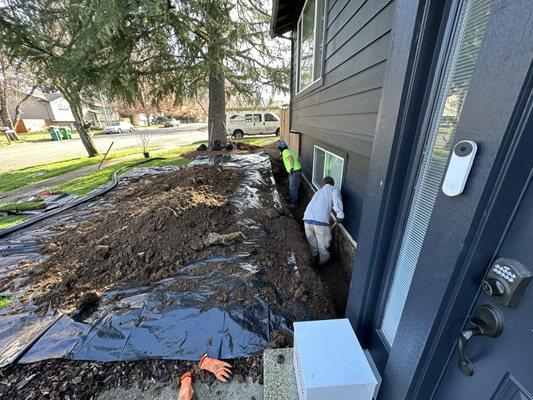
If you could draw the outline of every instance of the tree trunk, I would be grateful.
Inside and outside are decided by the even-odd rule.
[[[7,94],[5,95],[1,94],[0,97],[0,121],[2,126],[5,126],[11,129],[14,129],[14,127],[11,119],[9,113],[7,102]]]
[[[208,147],[212,149],[215,140],[219,140],[222,146],[227,145],[225,106],[225,79],[223,73],[220,71],[211,70],[209,77],[209,95],[208,118]]]
[[[95,146],[91,136],[89,134],[88,130],[84,121],[82,111],[81,104],[75,104],[69,101],[70,106],[75,120],[74,125],[87,152],[90,158],[98,155],[99,153]]]
[[[13,123],[10,117],[9,112],[7,105],[6,97],[0,94],[0,126],[7,127],[10,132],[4,131],[5,136],[9,145],[13,141],[18,141],[20,140],[14,129]]]
[[[8,76],[8,68],[6,65],[6,60],[2,54],[0,54],[0,73],[2,76],[2,85],[0,88],[0,121],[2,126],[5,126],[11,129],[14,129],[9,113],[7,99],[9,95],[8,84],[9,77]]]
[[[37,85],[34,85],[30,91],[30,92],[26,94],[16,106],[15,109],[15,115],[13,121],[13,128],[15,131],[21,118],[21,108],[22,104],[31,98],[37,88]]]

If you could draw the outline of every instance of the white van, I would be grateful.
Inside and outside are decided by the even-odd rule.
[[[268,111],[247,111],[243,112],[228,113],[226,116],[226,129],[228,134],[238,139],[242,138],[245,135],[272,134],[279,135],[280,129],[280,120],[278,116]]]

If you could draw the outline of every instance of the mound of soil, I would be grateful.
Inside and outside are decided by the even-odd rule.
[[[42,304],[44,311],[50,302],[52,306],[75,314],[97,303],[101,293],[121,284],[149,284],[171,276],[191,262],[204,259],[213,254],[233,254],[237,251],[250,251],[250,263],[261,269],[260,279],[277,290],[278,297],[268,291],[252,293],[245,287],[237,293],[229,293],[222,287],[213,294],[213,301],[223,307],[229,299],[260,296],[272,306],[283,310],[296,319],[322,319],[336,316],[329,293],[311,265],[307,246],[300,223],[275,204],[269,188],[260,188],[253,194],[263,207],[241,211],[232,202],[238,187],[244,178],[242,170],[217,166],[196,166],[144,179],[106,197],[106,205],[93,209],[92,216],[74,226],[65,226],[59,235],[42,243],[47,257],[35,263],[27,261],[21,271],[28,271],[26,300]],[[31,364],[9,366],[0,370],[0,397],[49,399],[64,398],[92,399],[108,388],[141,386],[148,382],[177,385],[182,371],[195,370],[195,381],[213,383],[213,376],[197,369],[192,361],[150,360],[106,363],[62,360],[47,360]],[[262,358],[258,356],[233,360],[235,379],[240,380],[244,375],[262,381]],[[292,346],[292,335],[286,331],[275,331],[270,334],[272,348]],[[194,290],[196,283],[193,279],[178,282],[171,290]],[[206,263],[195,269],[195,274],[205,269],[236,268],[228,264]],[[299,275],[288,264],[287,255],[293,251]],[[254,242],[259,228],[262,233],[260,247]],[[273,166],[276,175],[282,170],[276,162]],[[251,219],[255,220],[255,228],[243,222]],[[14,285],[7,280],[2,290]]]
[[[237,208],[230,201],[244,178],[243,173],[237,169],[218,166],[195,166],[142,180],[111,196],[107,205],[95,210],[91,217],[70,228],[43,245],[48,257],[25,267],[30,272],[25,295],[28,301],[71,312],[91,306],[98,301],[99,294],[121,284],[149,284],[172,276],[189,263],[207,258],[214,253],[231,255],[236,252],[235,242],[239,241],[239,250],[252,253],[250,263],[262,270],[261,278],[276,289],[280,296],[273,296],[271,291],[265,289],[260,295],[273,306],[298,319],[324,319],[335,315],[329,295],[318,276],[311,267],[306,243],[298,222],[286,215],[282,209],[276,209],[270,188],[260,188],[255,194],[263,207],[239,213]],[[255,295],[250,288],[245,287],[238,293],[227,293],[222,287],[212,297],[221,306],[235,295],[241,298],[251,298]],[[261,247],[252,242],[258,231],[240,223],[251,217],[265,234],[261,239]],[[180,280],[172,290],[195,290],[196,280]],[[299,277],[288,264],[287,256],[293,250],[299,270]],[[203,269],[232,268],[226,264],[208,263],[198,268]],[[193,273],[200,273],[197,267]]]
[[[196,150],[182,154],[182,156],[192,159],[197,157],[201,157],[206,155],[229,154],[246,154],[251,152],[255,152],[263,148],[244,142],[236,142],[228,141],[227,145],[219,150],[208,149],[207,145],[200,145]]]

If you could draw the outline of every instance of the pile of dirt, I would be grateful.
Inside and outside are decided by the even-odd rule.
[[[218,166],[196,166],[148,178],[110,196],[107,205],[95,210],[91,216],[74,227],[65,227],[64,232],[43,244],[47,257],[35,263],[26,264],[19,271],[30,271],[25,291],[26,300],[72,313],[95,303],[101,293],[121,284],[149,284],[169,277],[191,262],[208,258],[212,254],[233,254],[235,250],[234,240],[253,239],[257,231],[238,222],[252,217],[266,235],[259,247],[254,243],[241,243],[238,250],[252,253],[251,262],[265,273],[260,277],[274,286],[282,298],[274,298],[268,290],[262,293],[267,301],[297,318],[323,319],[334,315],[329,295],[318,276],[311,267],[307,247],[299,224],[281,209],[276,209],[270,192],[256,193],[264,207],[237,214],[237,209],[230,201],[243,177],[243,173],[237,169]],[[299,270],[299,278],[287,264],[287,254],[293,250]],[[173,290],[194,290],[196,280],[181,280]],[[215,294],[215,300],[222,304],[227,295],[222,289]],[[208,263],[200,268],[212,269],[222,268],[215,263]],[[254,296],[250,289],[244,288],[241,296]],[[9,278],[0,290],[10,289]],[[233,240],[225,240],[227,234],[236,234]]]
[[[30,266],[26,295],[38,304],[51,302],[52,307],[72,311],[80,299],[94,297],[90,293],[98,294],[120,284],[149,284],[170,276],[183,265],[205,257],[214,250],[206,241],[211,233],[225,233],[228,221],[234,220],[234,209],[229,204],[229,200],[238,183],[242,178],[237,170],[218,167],[196,167],[176,171],[167,175],[144,179],[128,188],[112,195],[107,205],[93,212],[92,216],[43,244],[43,249],[50,256]]]
[[[5,281],[0,290],[14,290],[26,273],[24,302],[41,303],[43,312],[50,306],[75,315],[98,303],[100,294],[122,284],[133,285],[150,284],[186,271],[184,267],[195,261],[208,259],[212,255],[231,255],[238,251],[251,253],[247,261],[260,270],[261,274],[251,274],[249,279],[260,279],[264,285],[243,286],[239,291],[230,293],[221,285],[212,296],[213,303],[223,308],[232,299],[262,298],[272,309],[280,311],[294,320],[334,318],[335,314],[330,294],[313,268],[300,222],[275,202],[270,188],[259,188],[250,195],[263,207],[241,210],[234,202],[237,191],[246,174],[239,169],[219,166],[195,166],[145,178],[109,195],[102,206],[93,208],[91,216],[74,226],[58,226],[61,233],[51,239],[43,239],[42,247],[48,256],[36,262],[25,261],[15,274]],[[0,370],[0,397],[27,398],[90,398],[110,387],[130,387],[149,378],[159,383],[176,382],[183,371],[194,367],[192,362],[160,360],[103,363],[60,360],[48,360],[26,365],[13,365]],[[233,360],[236,380],[248,375],[261,381],[262,367],[261,356]],[[292,347],[292,334],[284,330],[270,332],[270,348]],[[224,268],[226,274],[238,273],[238,267],[227,263],[208,262],[194,268],[194,274]],[[194,291],[198,282],[194,279],[180,279],[169,290]],[[203,382],[212,382],[212,376],[199,370],[196,378]],[[287,263],[290,252],[295,257],[298,273]],[[263,171],[262,179],[270,180],[270,173]],[[274,173],[278,174],[277,160],[274,156]],[[245,221],[255,221],[252,227]]]
[[[265,207],[237,215],[237,208],[229,203],[243,177],[238,169],[215,166],[197,166],[142,180],[109,198],[109,204],[93,212],[91,217],[70,228],[42,245],[49,256],[36,263],[24,266],[29,273],[25,295],[28,301],[68,312],[73,312],[94,304],[101,293],[121,284],[150,284],[172,276],[184,266],[197,260],[203,260],[214,254],[235,254],[235,241],[254,238],[257,231],[237,223],[251,216],[266,234],[259,247],[253,243],[241,243],[238,251],[249,251],[252,255],[250,262],[265,273],[260,277],[274,286],[282,299],[276,298],[267,289],[262,294],[265,300],[297,318],[321,319],[332,315],[332,305],[320,279],[310,266],[307,248],[299,224],[280,209],[275,209],[270,193],[257,194]],[[197,280],[179,280],[172,290],[194,290]],[[294,250],[300,277],[287,265],[287,253]],[[222,306],[228,295],[222,287],[213,297]],[[251,298],[255,295],[249,287],[244,287],[240,296]],[[199,268],[208,269],[223,268],[218,263],[208,263]]]
[[[106,363],[81,361],[57,360],[48,360],[37,363],[27,364],[17,364],[0,370],[0,398],[25,399],[95,399],[101,393],[117,387],[145,389],[155,383],[161,387],[170,385],[177,393],[179,389],[179,379],[184,371],[193,371],[195,385],[202,384],[211,386],[215,381],[214,375],[198,370],[197,363],[180,361],[160,360],[148,360],[125,362],[110,362]],[[233,377],[238,382],[243,382],[246,375],[254,381],[262,382],[262,357],[232,359]]]
[[[227,145],[218,150],[209,149],[205,144],[202,144],[193,151],[181,154],[183,155],[181,156],[191,159],[198,157],[202,157],[208,155],[235,154],[247,154],[251,152],[255,152],[263,148],[261,147],[244,142],[236,142],[228,141]]]

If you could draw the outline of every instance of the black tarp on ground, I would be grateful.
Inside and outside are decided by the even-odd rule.
[[[280,310],[271,310],[266,302],[257,296],[251,301],[232,299],[222,306],[212,300],[214,291],[221,285],[231,293],[243,285],[269,285],[259,279],[246,279],[251,275],[260,276],[262,270],[248,261],[248,254],[238,252],[231,257],[211,257],[183,267],[173,277],[149,286],[119,287],[102,295],[97,308],[88,315],[71,316],[54,314],[51,310],[42,318],[32,314],[32,305],[25,305],[25,311],[10,315],[20,305],[16,302],[0,311],[0,367],[18,360],[23,363],[52,358],[64,358],[80,360],[114,361],[153,358],[196,360],[206,353],[219,358],[232,358],[256,355],[268,346],[270,330],[287,329],[287,320]],[[280,205],[268,155],[263,154],[199,158],[191,164],[215,164],[230,168],[241,168],[246,174],[231,203],[239,210],[262,207],[256,194],[258,186],[268,187],[275,203]],[[41,257],[37,238],[54,235],[53,226],[58,223],[75,224],[106,200],[101,199],[53,218],[25,231],[18,232],[0,242],[0,279],[22,259]],[[133,171],[122,178],[118,190],[147,175],[164,173],[172,170],[167,167]],[[241,274],[226,274],[224,268],[196,274],[194,270],[206,262],[229,263],[240,266]],[[179,279],[193,279],[201,283],[200,291],[172,291],[173,284]],[[287,267],[296,269],[294,258],[288,255],[291,259]],[[254,220],[244,220],[243,224],[253,226]],[[256,244],[261,246],[261,235],[257,235]],[[272,296],[278,296],[275,289],[271,287]]]

